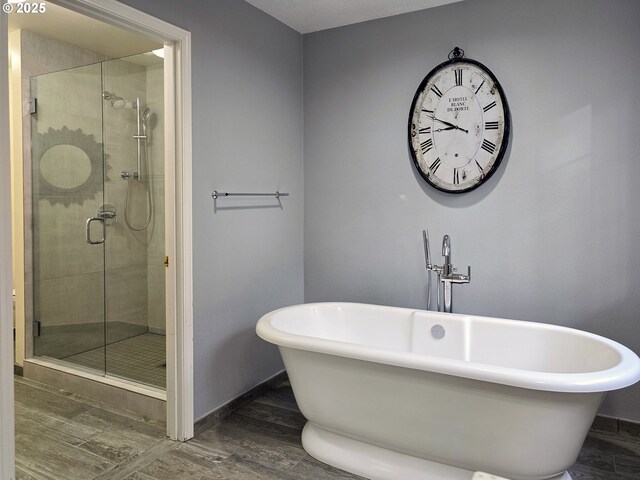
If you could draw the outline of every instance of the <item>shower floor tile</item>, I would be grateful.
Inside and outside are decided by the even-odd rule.
[[[106,343],[110,344],[146,333],[148,327],[126,322],[114,321],[108,323],[108,328],[105,332],[105,322],[50,326],[46,325],[41,326],[41,335],[34,338],[35,355],[59,359],[79,354],[92,349],[100,348],[104,345],[106,333]]]
[[[64,358],[65,361],[100,371],[104,371],[105,359],[106,355],[106,371],[108,375],[119,377],[130,380],[161,388],[166,388],[166,342],[164,334],[145,333],[127,339]]]

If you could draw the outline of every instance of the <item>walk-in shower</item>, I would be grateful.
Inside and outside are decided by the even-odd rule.
[[[30,290],[32,294],[33,357],[93,373],[164,388],[166,383],[165,326],[163,94],[163,61],[152,54],[141,54],[31,77],[31,94],[37,107],[31,114],[32,202],[32,279]]]

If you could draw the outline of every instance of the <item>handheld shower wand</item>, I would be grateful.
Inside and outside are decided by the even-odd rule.
[[[146,132],[146,127],[144,127],[144,134],[143,131],[143,115],[141,112],[141,106],[140,99],[139,97],[132,103],[136,111],[137,129],[137,134],[132,137],[137,141],[137,175],[134,176],[138,182],[142,182],[142,164],[141,159],[142,147],[141,142],[146,141],[147,137]],[[148,110],[147,108],[145,112]]]
[[[427,292],[427,310],[431,309],[430,308],[431,294],[431,283],[432,285],[431,276],[431,269],[432,267],[431,262],[429,242],[428,234],[427,230],[423,230],[423,240],[425,260],[425,266],[428,273]]]
[[[431,261],[430,246],[429,241],[428,230],[423,230],[423,240],[425,260],[425,266],[428,273],[427,294],[427,310],[430,310],[431,298],[432,280],[431,275],[434,271],[438,275],[437,288],[437,311],[440,311],[440,278],[443,268],[432,264]]]

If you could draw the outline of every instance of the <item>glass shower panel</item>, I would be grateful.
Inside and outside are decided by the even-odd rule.
[[[103,62],[103,87],[105,95],[111,98],[104,105],[104,132],[105,156],[113,174],[105,185],[105,201],[117,214],[117,221],[106,227],[105,262],[106,328],[106,374],[161,388],[166,386],[164,251],[164,196],[163,77],[163,60],[151,54],[142,54]]]
[[[34,355],[67,361],[103,374],[105,370],[105,310],[103,225],[98,219],[87,223],[87,219],[95,218],[104,200],[105,173],[103,151],[101,82],[101,65],[97,64],[31,77],[31,96],[35,98],[36,112],[31,114],[31,173],[33,232],[32,263],[33,317],[40,334],[34,337]]]
[[[32,114],[31,131],[32,142],[33,274],[33,315],[40,332],[34,336],[34,355],[68,362],[102,375],[113,376],[159,388],[166,386],[164,227],[164,185],[163,60],[148,53],[33,77],[31,81],[32,96],[37,99],[37,112]]]

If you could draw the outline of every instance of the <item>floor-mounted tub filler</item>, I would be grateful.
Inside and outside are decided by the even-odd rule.
[[[263,339],[279,346],[299,408],[308,420],[301,438],[305,451],[321,461],[374,480],[467,480],[497,476],[515,480],[570,479],[566,469],[573,464],[606,392],[632,385],[640,379],[640,359],[630,349],[603,337],[573,329],[546,324],[380,306],[343,303],[322,303],[287,307],[262,316],[257,325],[257,333]]]

